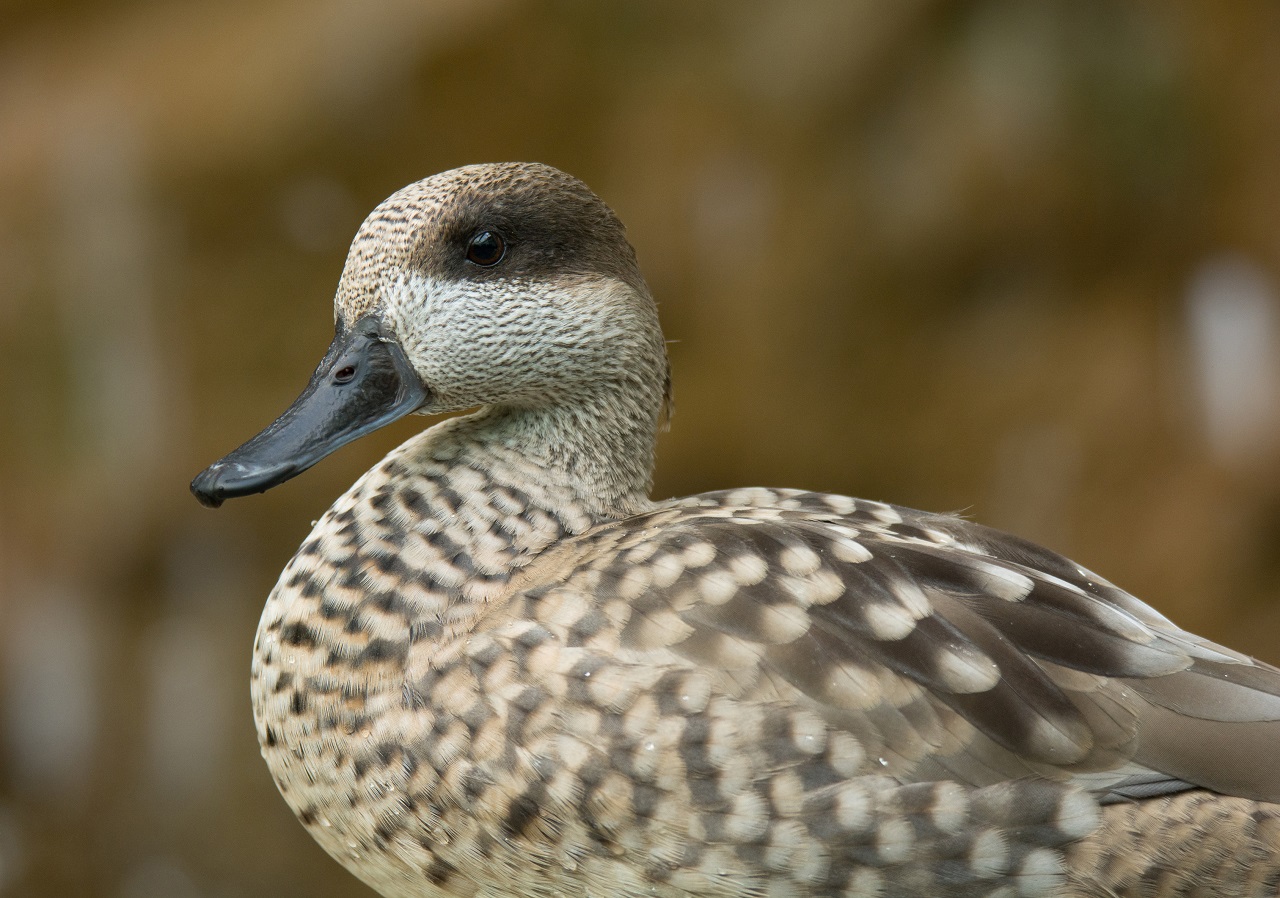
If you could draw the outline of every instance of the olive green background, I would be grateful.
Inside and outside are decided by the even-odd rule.
[[[225,2],[8,0],[0,5],[0,895],[225,898],[370,895],[314,845],[281,802],[257,753],[248,700],[248,657],[261,602],[310,523],[362,470],[424,423],[412,418],[346,449],[280,489],[209,512],[186,493],[190,476],[270,421],[301,388],[332,335],[330,300],[351,235],[373,205],[407,182],[466,162],[544,160],[584,178],[627,222],[671,341],[677,413],[660,446],[657,496],[752,484],[830,490],[966,515],[1049,544],[1146,599],[1184,626],[1275,662],[1280,653],[1280,5],[1261,2],[763,2],[438,0],[229,0]]]

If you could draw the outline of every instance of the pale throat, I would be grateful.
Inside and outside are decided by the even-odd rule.
[[[573,329],[582,327],[582,319],[618,325],[600,310],[616,310],[619,317],[636,320],[644,336],[624,338],[600,358],[601,379],[564,388],[569,391],[556,399],[545,394],[540,402],[499,402],[432,428],[425,444],[458,455],[459,462],[481,470],[508,462],[514,452],[536,467],[536,478],[567,491],[594,519],[613,520],[648,510],[656,438],[666,399],[667,363],[656,312],[647,293],[614,278],[592,277],[570,286],[562,282],[502,282],[471,290],[490,293],[493,306],[510,305],[513,295],[527,301],[545,295],[577,294],[582,316],[574,319]],[[459,286],[415,271],[400,270],[381,287],[379,310],[392,334],[400,335],[406,353],[428,352],[438,343],[414,328],[419,318],[440,322],[456,316]],[[548,336],[539,363],[553,365],[556,342]],[[588,342],[607,325],[586,325],[582,338]],[[446,404],[455,407],[466,396],[453,396],[445,390]],[[556,304],[547,299],[544,313]],[[431,376],[425,377],[428,390],[432,389]]]

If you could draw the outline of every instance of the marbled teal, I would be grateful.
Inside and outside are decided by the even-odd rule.
[[[266,489],[302,471],[338,446],[403,415],[475,410],[427,429],[381,460],[322,516],[269,595],[255,642],[251,693],[262,751],[283,796],[317,841],[350,871],[387,897],[506,896],[513,898],[1031,896],[1276,896],[1280,873],[1280,670],[1185,632],[1139,600],[1058,554],[963,519],[836,495],[756,487],[656,502],[648,498],[655,442],[669,400],[668,364],[656,309],[618,217],[580,181],[542,164],[461,167],[406,187],[377,207],[358,231],[335,297],[336,337],[304,393],[276,423],[197,477],[192,488],[205,504]]]

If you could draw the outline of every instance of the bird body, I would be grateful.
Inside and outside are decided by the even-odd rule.
[[[405,413],[480,410],[436,425],[394,450],[331,507],[287,566],[266,604],[254,647],[252,697],[262,751],[285,799],[322,847],[384,896],[726,896],[1056,896],[1275,896],[1280,879],[1280,670],[1187,633],[1121,589],[1049,550],[964,520],[853,498],[792,490],[742,489],[653,503],[647,496],[655,442],[670,388],[658,315],[617,217],[580,182],[544,165],[510,164],[461,168],[412,185],[379,206],[357,234],[335,301],[338,335],[307,390],[277,423],[198,477],[192,488],[207,504],[272,486],[367,430]]]

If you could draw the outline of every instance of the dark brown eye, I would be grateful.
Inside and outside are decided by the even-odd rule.
[[[347,365],[335,372],[333,376],[335,383],[344,384],[350,382],[355,376],[356,370],[353,365]]]
[[[482,267],[489,267],[495,265],[504,257],[506,247],[503,238],[496,233],[489,231],[484,231],[473,236],[468,245],[467,252],[467,260]]]

